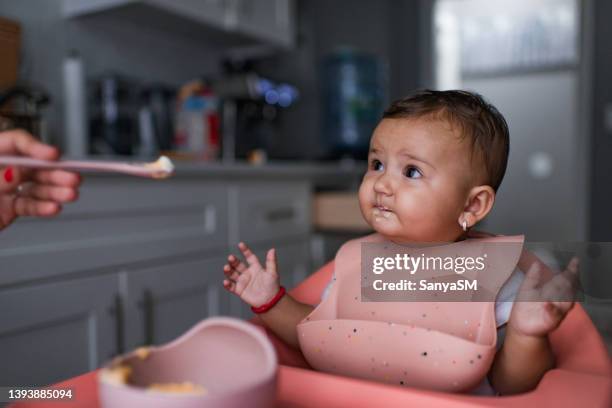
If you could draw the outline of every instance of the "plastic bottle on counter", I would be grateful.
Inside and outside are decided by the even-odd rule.
[[[332,155],[337,157],[348,156],[355,158],[363,158],[367,157],[370,135],[381,117],[386,97],[386,65],[377,57],[348,48],[344,48],[326,57],[323,66],[324,90],[324,127],[325,143]]]
[[[76,51],[71,51],[69,55],[64,59],[63,66],[64,104],[64,122],[66,139],[65,142],[65,152],[72,157],[82,157],[86,155],[88,150],[87,145],[89,138],[88,134],[87,113],[86,109],[87,105],[85,79],[84,70],[82,60]]]
[[[210,90],[201,90],[179,102],[179,108],[177,114],[174,143],[175,148],[181,152],[192,154],[205,160],[213,160],[218,158],[219,152],[219,118],[218,99]]]

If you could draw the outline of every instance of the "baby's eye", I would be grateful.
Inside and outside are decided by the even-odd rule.
[[[411,166],[410,166],[406,168],[405,172],[405,176],[409,178],[420,178],[422,177],[422,173],[421,172],[418,168]]]
[[[382,163],[378,160],[377,159],[373,159],[371,162],[371,169],[375,171],[380,171],[384,169],[384,167]]]

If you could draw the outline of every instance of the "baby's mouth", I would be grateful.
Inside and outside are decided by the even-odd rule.
[[[382,205],[375,205],[373,209],[373,215],[376,217],[381,217],[388,218],[392,214],[392,210]]]

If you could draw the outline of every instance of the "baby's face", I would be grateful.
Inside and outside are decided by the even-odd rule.
[[[376,127],[371,141],[367,172],[362,181],[359,192],[360,205],[363,216],[372,228],[394,242],[453,242],[463,233],[457,220],[467,204],[468,194],[475,178],[470,162],[471,154],[469,138],[460,138],[457,129],[453,130],[446,122],[426,119],[385,119]]]

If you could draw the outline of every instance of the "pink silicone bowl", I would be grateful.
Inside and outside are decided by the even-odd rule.
[[[277,360],[274,348],[264,333],[253,325],[240,320],[229,318],[210,318],[199,323],[179,338],[161,347],[152,347],[147,357],[143,359],[134,352],[116,358],[105,367],[121,363],[133,367],[129,385],[116,384],[104,379],[102,374],[98,375],[100,401],[103,408],[129,407],[171,407],[178,408],[225,407],[273,407],[276,396]],[[151,383],[180,383],[187,382],[202,385],[208,392],[204,395],[183,395],[149,391],[145,388]]]

